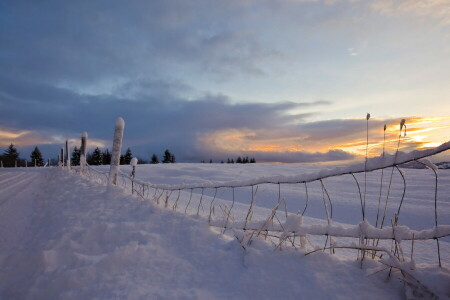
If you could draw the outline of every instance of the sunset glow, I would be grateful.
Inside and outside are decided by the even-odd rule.
[[[400,135],[400,150],[426,149],[450,140],[450,13],[448,0],[373,0],[369,1],[341,0],[214,1],[198,0],[176,2],[155,0],[147,1],[116,2],[112,5],[102,5],[92,1],[58,2],[6,1],[0,14],[2,48],[0,59],[0,151],[13,142],[27,154],[37,145],[43,145],[45,156],[55,157],[65,140],[73,140],[72,146],[78,145],[81,132],[89,132],[89,147],[111,148],[112,128],[117,116],[125,119],[124,147],[133,149],[133,154],[146,161],[170,148],[179,162],[218,161],[240,155],[252,155],[259,161],[282,162],[336,162],[364,157],[367,149],[369,157],[396,150],[399,140],[399,121],[406,118],[406,136]],[[371,115],[368,124],[368,143],[366,139],[366,113]]]

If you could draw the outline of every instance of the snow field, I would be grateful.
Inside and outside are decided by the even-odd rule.
[[[362,270],[355,260],[355,254],[334,256],[323,253],[316,253],[305,257],[302,252],[291,249],[274,252],[272,246],[257,240],[245,251],[230,232],[222,235],[202,218],[194,218],[159,207],[130,195],[128,191],[115,187],[111,190],[80,177],[57,169],[29,169],[25,171],[0,169],[0,219],[10,230],[0,230],[1,245],[0,276],[0,298],[113,299],[147,299],[152,298],[175,299],[223,299],[227,298],[246,299],[252,298],[271,299],[277,298],[294,299],[341,299],[356,298],[379,299],[401,299],[404,294],[402,285],[396,275],[387,283],[385,273],[370,274],[380,265],[372,261],[366,261]],[[297,166],[231,166],[174,164],[176,165],[137,166],[137,178],[154,182],[176,183],[185,181],[216,180],[253,176],[262,172],[298,172],[301,167]],[[443,283],[450,278],[448,267],[449,259],[445,258],[444,268],[436,271],[435,264],[423,267],[426,282],[443,297],[448,296],[450,291]],[[276,200],[274,186],[269,186],[261,194],[255,214],[255,219],[266,214]],[[322,201],[321,193],[315,192],[318,200],[312,199],[304,220],[305,224],[322,223],[315,215],[324,218],[319,204],[316,209],[312,203]],[[354,200],[336,197],[334,201],[356,211]],[[233,215],[237,215],[240,208],[246,207],[248,198],[243,196],[234,207]],[[287,200],[294,202],[298,197],[295,187],[293,191],[285,190]],[[9,189],[9,178],[21,178],[14,192]],[[353,215],[346,218],[343,211],[340,221],[352,225]],[[229,204],[229,196],[225,191],[219,200]],[[198,202],[191,203],[193,215],[197,212]],[[183,212],[186,203],[182,202],[179,209]],[[11,228],[23,228],[13,234]],[[424,246],[425,251],[430,252],[429,246]],[[443,203],[443,215],[447,214]],[[288,202],[288,207],[297,208]]]

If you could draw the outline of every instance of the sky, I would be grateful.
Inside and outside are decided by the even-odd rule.
[[[400,148],[405,151],[432,147],[450,140],[450,0],[240,0],[218,1],[199,0],[185,1],[33,1],[0,1],[0,151],[13,142],[25,159],[36,145],[42,150],[45,159],[56,157],[66,138],[72,147],[80,144],[81,133],[89,133],[89,148],[111,149],[115,120],[122,116],[125,121],[123,151],[129,147],[134,155],[149,161],[153,153],[160,155],[169,148],[179,162],[217,161],[239,156],[254,156],[257,161],[280,162],[340,162],[364,157],[368,135],[368,153],[372,156],[381,154],[383,147],[388,151],[395,151],[399,136],[399,121],[406,118],[407,134],[401,137]]]

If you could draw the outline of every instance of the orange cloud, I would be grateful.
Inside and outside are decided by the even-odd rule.
[[[369,145],[365,139],[359,139],[332,146],[331,149],[337,149],[353,153],[359,155],[365,155],[366,147],[368,147],[368,156],[376,156],[381,154],[384,146],[386,152],[390,152],[394,151],[398,148],[404,151],[410,151],[416,149],[421,149],[432,148],[450,140],[450,116],[446,117],[415,117],[406,119],[405,127],[400,134],[400,124],[388,124],[386,130],[384,138],[382,130],[372,131],[369,134]]]
[[[0,128],[0,147],[6,147],[12,144],[19,146],[30,146],[47,144],[59,144],[64,145],[66,138],[61,136],[54,135],[50,135],[47,133],[39,131],[25,130],[16,130],[8,128]],[[92,139],[92,138],[88,140],[88,147],[89,149],[97,147],[101,148],[105,147],[105,141],[98,139]],[[75,145],[79,146],[81,139],[75,138],[68,139],[70,145]]]
[[[326,152],[330,150],[339,150],[362,156],[366,154],[366,146],[369,156],[377,156],[381,154],[384,146],[385,152],[392,152],[398,148],[404,151],[434,147],[450,140],[450,116],[448,117],[412,117],[406,119],[406,137],[403,129],[400,135],[400,122],[387,124],[386,132],[378,124],[383,124],[383,120],[373,119],[377,127],[371,126],[369,121],[369,144],[367,144],[364,126],[355,126],[355,130],[351,125],[344,128],[341,133],[338,129],[332,136],[326,135],[330,128],[321,124],[312,130],[311,125],[307,124],[309,132],[300,126],[294,129],[258,130],[243,128],[235,128],[219,130],[202,135],[199,139],[200,144],[216,151],[225,152],[295,152],[303,151],[310,152]],[[313,139],[313,135],[323,135],[323,138]],[[351,123],[356,120],[347,120]]]

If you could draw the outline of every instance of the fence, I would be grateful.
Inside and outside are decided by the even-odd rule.
[[[367,258],[378,259],[388,268],[400,270],[406,283],[415,289],[433,295],[410,273],[414,263],[414,242],[436,240],[436,258],[438,265],[442,265],[439,239],[450,235],[450,225],[439,224],[438,195],[439,174],[436,167],[427,158],[450,149],[450,141],[432,149],[404,153],[397,151],[392,156],[384,153],[380,157],[366,158],[364,163],[292,176],[279,176],[259,178],[245,181],[211,182],[200,184],[181,184],[175,185],[157,184],[141,181],[135,178],[135,165],[131,174],[118,173],[116,183],[142,199],[152,201],[159,205],[178,212],[202,217],[212,226],[235,236],[245,249],[257,238],[263,238],[276,248],[291,247],[302,249],[306,255],[319,251],[328,251],[335,254],[336,249],[356,249],[358,258],[362,261]],[[434,214],[433,226],[420,230],[414,230],[400,222],[406,192],[408,187],[404,172],[399,166],[409,162],[415,162],[429,169],[433,184],[431,196]],[[327,179],[349,177],[360,203],[360,223],[346,226],[333,221],[333,195],[327,187]],[[320,200],[324,219],[320,224],[303,224],[313,198]],[[110,184],[109,174],[87,166],[84,171],[84,175],[101,184]],[[263,208],[257,203],[262,194],[261,190],[270,191],[274,196],[272,209]],[[369,204],[369,191],[375,200],[376,212],[369,216],[367,208]],[[367,176],[374,178],[379,177],[379,186],[370,190],[367,185]],[[290,190],[290,196],[295,188],[296,200],[290,201],[284,196],[286,190]],[[409,256],[404,250],[406,244],[401,241],[410,241]],[[392,183],[400,177],[400,184]],[[392,190],[400,186],[399,192]],[[373,226],[368,219],[374,219]],[[324,237],[319,240],[312,237]],[[391,258],[386,261],[383,256]],[[72,169],[77,172],[81,170]]]

